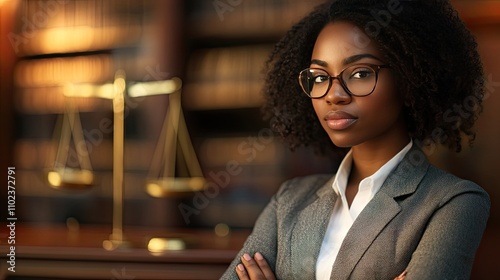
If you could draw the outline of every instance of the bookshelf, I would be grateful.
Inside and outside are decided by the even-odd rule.
[[[262,84],[262,80],[259,74],[261,69],[265,62],[266,57],[272,46],[264,45],[253,45],[250,46],[223,47],[197,50],[190,56],[187,69],[186,85],[184,89],[185,99],[184,106],[190,110],[212,110],[223,109],[254,108],[259,107],[262,103],[262,99],[259,94]]]
[[[153,81],[178,76],[183,80],[182,102],[189,131],[205,177],[215,183],[212,175],[226,172],[228,163],[236,163],[238,172],[230,175],[227,185],[218,186],[217,195],[187,223],[178,210],[179,204],[193,205],[193,197],[170,199],[151,198],[143,189],[168,103],[167,97],[158,96],[125,100],[124,193],[126,208],[124,215],[125,223],[135,226],[213,227],[221,222],[235,228],[250,228],[266,203],[285,179],[319,170],[329,170],[329,162],[314,160],[315,164],[304,165],[309,153],[291,153],[272,134],[267,123],[262,120],[260,110],[263,101],[261,90],[263,82],[262,69],[272,47],[289,27],[321,1],[282,0],[278,1],[230,1],[226,0],[210,1],[193,0],[185,1],[98,0],[80,1],[18,1],[13,31],[9,35],[17,60],[13,72],[13,104],[16,126],[13,136],[13,162],[18,169],[19,205],[26,205],[21,218],[28,222],[41,223],[64,223],[67,218],[75,218],[83,223],[107,224],[111,221],[112,169],[113,135],[112,131],[113,107],[109,100],[89,97],[71,97],[72,102],[77,105],[89,158],[97,178],[95,186],[75,193],[51,189],[41,174],[57,144],[53,138],[58,116],[64,113],[68,98],[64,94],[69,82],[101,85],[112,82],[117,69],[123,69],[129,81]],[[70,157],[74,156],[76,147],[70,147]]]
[[[221,187],[218,195],[212,198],[198,215],[192,216],[193,222],[201,226],[208,226],[218,223],[225,223],[230,226],[248,228],[252,227],[258,215],[282,182],[291,177],[317,172],[329,172],[333,163],[311,156],[306,149],[292,153],[282,144],[281,140],[273,135],[268,123],[262,120],[260,108],[263,103],[262,89],[264,77],[263,68],[268,56],[274,45],[289,28],[322,1],[318,0],[312,1],[287,0],[273,1],[256,0],[252,1],[213,1],[191,0],[186,2],[186,37],[188,53],[186,57],[184,103],[188,121],[193,128],[193,137],[198,146],[200,161],[206,174],[222,174],[229,162],[237,164],[240,172],[230,178],[228,185]],[[193,201],[187,200],[186,205],[192,205]]]
[[[64,224],[69,217],[81,223],[111,225],[111,203],[113,179],[113,103],[106,99],[90,97],[65,97],[69,84],[105,85],[113,82],[115,74],[120,69],[126,73],[127,82],[145,82],[169,79],[180,74],[181,64],[179,48],[181,37],[177,30],[182,9],[182,1],[100,0],[76,1],[52,1],[31,0],[15,2],[12,29],[7,34],[16,62],[12,72],[13,78],[12,105],[16,125],[12,135],[12,165],[16,166],[18,187],[17,194],[19,219],[29,223],[48,224]],[[134,226],[180,226],[174,215],[153,215],[158,212],[174,212],[177,201],[173,200],[160,200],[149,196],[144,189],[146,177],[168,105],[168,97],[162,96],[133,98],[126,95],[124,102],[125,139],[124,154],[124,186],[126,210],[124,223]],[[83,131],[84,143],[77,143],[85,146],[97,179],[95,185],[88,189],[75,191],[51,189],[42,171],[54,160],[50,154],[57,146],[56,138],[58,127],[57,120],[65,111],[69,101],[77,108]],[[68,166],[77,165],[73,159],[79,150],[75,143],[68,147]]]

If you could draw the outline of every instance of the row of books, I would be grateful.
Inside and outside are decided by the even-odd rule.
[[[98,98],[78,97],[73,97],[69,98],[65,96],[68,92],[68,84],[93,84],[98,85],[111,82],[113,81],[114,69],[115,66],[112,57],[108,55],[89,55],[85,56],[50,58],[29,60],[21,60],[16,66],[14,74],[14,80],[16,88],[15,103],[18,111],[23,113],[32,114],[60,114],[65,112],[66,105],[70,103],[76,105],[79,111],[111,110],[111,104],[109,100],[103,100]]]
[[[143,21],[143,1],[131,0],[99,0],[77,1],[20,1],[19,14],[20,21],[15,31],[9,34],[9,40],[18,56],[27,56],[43,54],[84,52],[126,46],[140,39],[142,31],[141,25]]]
[[[186,74],[186,80],[183,91],[185,107],[189,109],[212,109],[252,107],[257,107],[261,105],[263,100],[261,94],[263,82],[262,71],[271,47],[267,45],[249,45],[251,46],[222,48],[202,49],[197,51],[190,56]]]
[[[222,174],[230,179],[227,183],[232,186],[251,185],[262,192],[274,191],[272,186],[276,187],[283,179],[281,162],[285,159],[287,152],[280,142],[274,138],[269,130],[263,130],[255,136],[241,137],[209,138],[200,140],[197,155],[205,177],[212,180]],[[19,174],[20,181],[29,182],[35,172],[39,178],[43,172],[55,166],[56,155],[59,144],[55,141],[45,140],[22,139],[16,142],[14,148],[14,156],[17,169],[28,172],[26,176]],[[133,173],[140,177],[144,180],[148,174],[152,174],[150,169],[156,142],[155,144],[148,141],[126,140],[124,150],[124,168],[125,172]],[[86,133],[85,138],[88,154],[83,153],[79,156],[89,158],[94,171],[101,174],[111,174],[113,163],[113,152],[112,141],[108,139],[100,140],[97,134]],[[71,144],[66,163],[58,163],[58,166],[62,164],[67,167],[80,168],[75,145]],[[110,181],[100,180],[100,184],[112,185]],[[33,184],[45,185],[47,183],[39,180]],[[60,151],[67,151],[67,147]],[[168,157],[172,155],[164,155]]]
[[[56,155],[58,148],[58,144],[57,140],[25,139],[16,140],[14,147],[15,166],[20,169],[42,169],[54,166]],[[113,165],[113,149],[112,142],[106,134],[106,139],[102,138],[102,132],[84,130],[84,135],[88,154],[84,152],[79,154],[81,156],[88,157],[92,164],[92,168],[96,170],[111,170]],[[126,140],[124,146],[124,169],[132,171],[147,171],[150,167],[151,160],[153,156],[153,151],[155,147],[155,143],[148,141]],[[67,152],[67,164],[73,167],[78,167],[78,157],[76,149],[73,143],[68,147],[63,148],[62,152]],[[78,148],[84,144],[77,144]]]
[[[20,197],[57,197],[82,196],[87,199],[91,197],[112,197],[113,193],[113,176],[112,172],[94,171],[95,180],[95,184],[87,188],[63,189],[52,189],[48,183],[47,174],[44,170],[25,170],[16,168],[16,194]],[[146,178],[143,174],[132,172],[124,172],[124,193],[125,199],[140,199],[150,197],[145,189],[145,182]]]
[[[259,135],[244,137],[207,138],[200,141],[199,148],[197,148],[198,158],[203,167],[207,168],[218,167],[225,167],[228,162],[236,162],[240,165],[277,165],[284,157],[283,148],[274,137],[269,130],[263,130]],[[53,165],[59,144],[56,140],[42,139],[21,139],[16,141],[14,148],[15,165],[21,169],[30,169],[45,168]],[[113,152],[112,140],[107,136],[104,140],[102,132],[84,130],[84,138],[88,154],[82,152],[81,155],[90,158],[93,168],[99,170],[108,170],[112,168]],[[150,141],[142,141],[126,139],[124,149],[124,169],[129,170],[148,170],[151,162],[156,144]],[[75,145],[71,143],[68,153],[68,162],[76,162],[77,158]],[[81,147],[83,144],[78,143],[76,147]],[[66,152],[68,147],[60,151]]]
[[[244,38],[251,37],[255,38],[280,36],[296,22],[324,0],[313,0],[309,1],[295,0],[265,1],[267,0],[239,1],[218,0],[212,1],[197,0],[192,3],[193,8],[190,14],[191,33],[194,37],[205,38],[215,37],[236,38]]]
[[[123,55],[119,59],[109,54],[88,54],[75,56],[22,60],[17,63],[14,73],[14,79],[16,90],[14,97],[17,110],[25,114],[59,114],[64,113],[67,104],[75,105],[81,112],[105,111],[112,112],[112,102],[108,99],[113,97],[114,91],[113,83],[118,69],[125,71],[125,80],[129,86],[139,82],[171,79],[172,75],[161,65],[157,61],[153,55]],[[125,97],[125,105],[135,109],[137,104],[142,102],[141,98],[131,97],[127,91]]]
[[[66,105],[75,104],[80,112],[103,111],[103,110],[112,111],[112,103],[108,100],[95,98],[75,97],[68,98],[64,96],[65,87],[61,86],[56,86],[52,87],[28,88],[17,90],[15,98],[16,109],[21,112],[28,114],[63,114],[66,109]]]

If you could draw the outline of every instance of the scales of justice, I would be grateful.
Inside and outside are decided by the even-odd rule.
[[[46,170],[47,181],[51,187],[58,189],[84,189],[92,187],[96,181],[86,145],[77,145],[85,141],[78,110],[70,97],[92,97],[110,99],[113,103],[113,207],[112,230],[109,239],[103,241],[103,247],[108,250],[130,246],[123,235],[123,192],[124,162],[123,158],[124,148],[124,127],[125,93],[132,97],[142,97],[163,94],[167,94],[169,99],[168,108],[154,153],[149,173],[145,182],[145,190],[150,196],[160,198],[179,196],[203,190],[207,185],[191,142],[184,118],[181,106],[181,94],[182,82],[178,77],[167,80],[135,83],[127,84],[124,70],[118,70],[115,74],[113,83],[100,85],[88,84],[70,84],[65,87],[66,111],[59,118],[54,135],[59,139],[57,149],[52,155],[55,160]],[[148,250],[153,251],[176,250],[185,248],[185,244],[182,238],[151,238],[148,244]],[[68,152],[72,139],[76,149],[79,168],[67,166]],[[176,177],[176,165],[178,175],[183,175]]]

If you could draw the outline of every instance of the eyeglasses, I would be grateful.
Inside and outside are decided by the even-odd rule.
[[[377,83],[379,71],[383,68],[389,68],[389,65],[362,64],[358,64],[347,67],[336,76],[332,76],[325,70],[317,68],[309,68],[302,70],[299,74],[299,82],[305,94],[314,99],[321,98],[325,96],[331,87],[334,79],[338,79],[341,85],[346,92],[352,96],[361,97],[370,95],[374,90]]]

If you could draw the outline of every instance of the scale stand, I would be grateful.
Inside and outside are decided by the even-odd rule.
[[[116,72],[113,85],[114,90],[113,105],[114,122],[113,139],[113,220],[112,231],[109,240],[103,240],[103,248],[107,250],[114,250],[118,248],[129,247],[129,243],[124,240],[123,231],[123,188],[124,166],[123,160],[124,148],[124,114],[125,104],[124,95],[126,87],[125,77],[125,73],[122,69]]]

